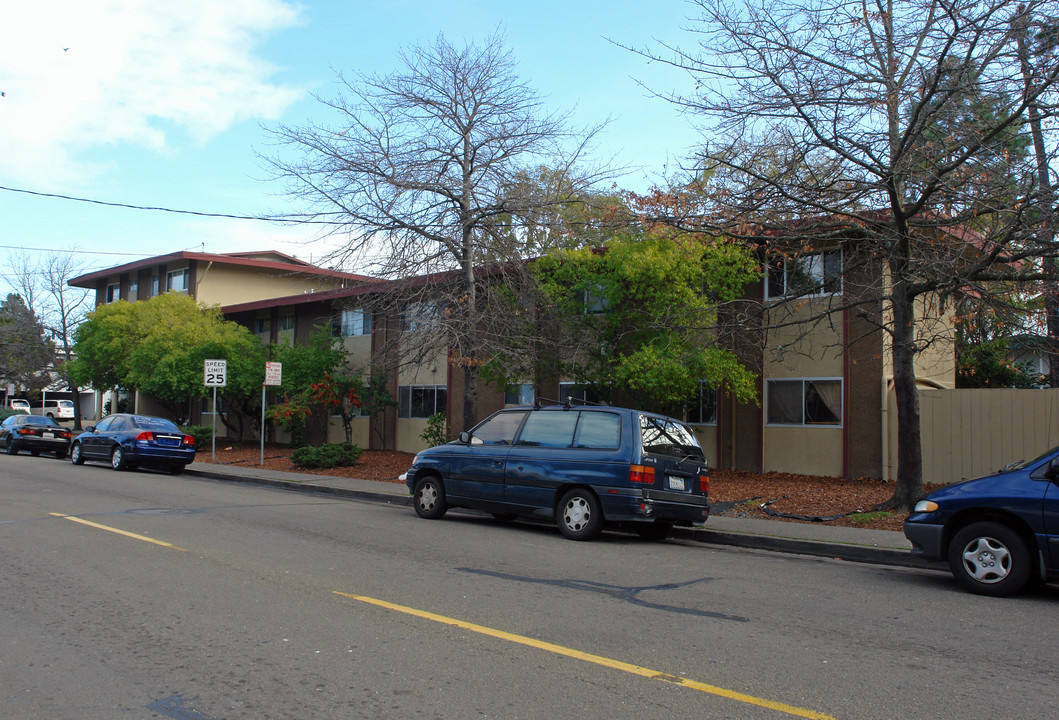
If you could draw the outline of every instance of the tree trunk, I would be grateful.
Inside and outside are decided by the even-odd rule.
[[[914,322],[914,297],[907,292],[905,280],[898,280],[893,287],[893,358],[894,384],[898,418],[898,458],[896,490],[885,506],[895,509],[910,510],[923,493],[922,458],[919,399],[915,373]]]

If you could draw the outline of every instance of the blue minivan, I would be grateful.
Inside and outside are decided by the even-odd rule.
[[[993,475],[949,485],[930,493],[918,502],[904,524],[904,533],[913,545],[912,553],[925,559],[947,561],[955,579],[968,590],[981,595],[1004,596],[1016,593],[1032,581],[1047,581],[1059,571],[1059,450],[1058,446],[1033,459],[1012,464]]]
[[[666,416],[624,408],[566,405],[513,407],[498,411],[469,431],[461,433],[458,440],[417,453],[411,469],[402,476],[412,494],[416,513],[427,519],[439,518],[451,507],[480,509],[506,520],[521,516],[555,521],[564,536],[578,541],[597,537],[605,525],[631,528],[646,538],[663,539],[674,525],[693,525],[707,520],[709,471],[702,448],[690,426]]]

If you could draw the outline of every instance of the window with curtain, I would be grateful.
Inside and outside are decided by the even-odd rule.
[[[768,425],[809,425],[840,426],[842,422],[842,381],[838,379],[785,379],[781,380],[767,380],[766,385],[766,421]]]

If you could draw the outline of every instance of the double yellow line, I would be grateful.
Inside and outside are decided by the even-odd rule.
[[[369,597],[334,591],[338,595],[380,607],[504,640],[636,675],[665,682],[736,701],[766,708],[793,716],[818,720],[835,720],[834,716],[738,692],[661,672],[644,667],[503,631]]]

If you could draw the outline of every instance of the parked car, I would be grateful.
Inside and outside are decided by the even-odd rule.
[[[955,578],[970,591],[981,595],[1004,596],[1016,593],[1032,581],[1046,581],[1059,567],[1059,448],[1055,448],[1034,459],[1013,464],[993,475],[944,487],[931,493],[918,502],[904,524],[904,533],[913,545],[913,554],[935,560],[946,560]]]
[[[11,399],[8,404],[9,408],[17,412],[20,412],[26,414],[30,414],[30,405],[28,401],[24,399],[19,399]]]
[[[74,438],[70,451],[70,459],[73,464],[79,465],[88,460],[107,460],[115,470],[135,469],[140,465],[164,469],[174,474],[180,474],[195,458],[195,442],[193,436],[186,434],[170,420],[144,415],[120,413],[109,415]]]
[[[30,405],[30,411],[32,414],[45,416],[57,419],[74,419],[75,410],[73,401],[68,399],[57,399],[45,398],[47,399],[34,401]]]
[[[28,450],[34,457],[43,452],[53,453],[57,458],[65,458],[71,443],[71,432],[51,418],[20,414],[7,417],[0,425],[0,446],[10,455],[15,455],[24,450]]]
[[[507,408],[496,413],[452,442],[418,452],[409,471],[402,476],[413,497],[415,511],[423,518],[440,518],[451,506],[486,510],[502,520],[522,516],[554,520],[564,536],[578,541],[596,537],[605,525],[630,527],[646,537],[663,539],[674,525],[702,524],[708,517],[708,466],[694,432],[681,421],[660,415],[617,407],[565,406]]]

